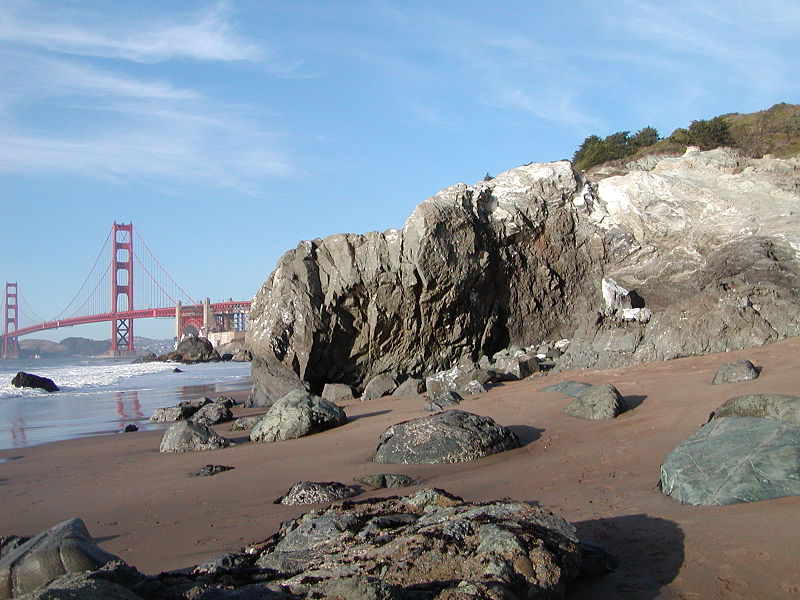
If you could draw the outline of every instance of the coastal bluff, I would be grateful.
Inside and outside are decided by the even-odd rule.
[[[252,406],[268,406],[291,389],[304,388],[319,394],[326,383],[340,383],[360,389],[373,377],[386,372],[400,377],[422,377],[449,368],[464,358],[477,361],[510,346],[524,346],[550,339],[571,338],[569,349],[556,362],[556,368],[606,368],[754,346],[799,334],[800,283],[799,159],[747,158],[725,148],[703,152],[691,147],[682,156],[646,157],[608,175],[597,171],[590,181],[565,161],[524,165],[472,186],[458,184],[444,189],[417,206],[402,229],[362,235],[342,234],[303,242],[283,255],[252,303],[246,343],[253,353]],[[647,309],[646,320],[604,302],[602,280],[632,292]]]

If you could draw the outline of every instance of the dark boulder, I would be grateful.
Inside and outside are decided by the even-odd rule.
[[[18,372],[12,380],[12,384],[16,387],[38,388],[50,392],[59,391],[58,387],[51,379],[33,374],[31,374],[24,372]]]
[[[447,463],[467,461],[518,447],[520,442],[511,430],[498,424],[490,418],[458,410],[449,410],[432,415],[399,423],[388,428],[381,436],[374,458],[375,462],[384,463],[418,464],[423,463]]]
[[[612,384],[599,384],[588,388],[565,407],[564,412],[569,415],[591,420],[598,420],[611,419],[628,410],[628,405],[617,389]]]
[[[233,415],[230,409],[223,403],[212,402],[203,406],[192,415],[192,420],[196,423],[208,426],[226,422],[233,420]]]
[[[661,468],[660,482],[663,493],[685,504],[700,505],[724,505],[800,495],[800,425],[782,420],[751,417],[726,417],[712,420],[682,442],[669,454]]]
[[[214,361],[219,361],[220,357],[210,341],[206,338],[190,336],[181,341],[178,345],[175,351],[161,356],[159,359],[165,361],[175,361],[189,364]]]
[[[725,363],[719,367],[711,384],[723,384],[755,379],[759,376],[760,370],[756,367],[747,359],[741,359],[731,363]]]

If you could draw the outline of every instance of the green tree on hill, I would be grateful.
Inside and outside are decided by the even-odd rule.
[[[645,127],[631,136],[629,131],[621,131],[612,134],[603,139],[596,135],[591,135],[586,138],[573,155],[572,160],[575,169],[585,170],[602,163],[612,160],[621,159],[634,154],[640,149],[654,144],[659,140],[658,131],[652,127]]]

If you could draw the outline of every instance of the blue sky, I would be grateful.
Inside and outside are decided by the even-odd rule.
[[[30,306],[45,318],[56,315],[69,302],[89,271],[113,222],[131,222],[172,276],[195,297],[250,299],[272,270],[279,256],[302,239],[399,227],[416,204],[443,187],[462,181],[469,183],[528,162],[568,159],[585,136],[655,126],[663,136],[695,119],[765,109],[778,102],[800,103],[800,4],[794,0],[548,2],[392,1],[53,1],[2,0],[0,10],[0,279],[17,282]],[[173,335],[169,321],[136,321],[136,334],[165,338]],[[109,336],[109,325],[53,331],[36,337]]]

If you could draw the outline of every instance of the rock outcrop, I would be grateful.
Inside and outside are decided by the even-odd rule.
[[[690,149],[683,157],[649,158],[629,165],[623,173],[590,183],[564,162],[525,165],[473,186],[459,184],[445,189],[416,207],[402,229],[363,235],[345,234],[304,242],[284,255],[253,301],[246,343],[253,353],[253,405],[267,406],[291,389],[304,388],[319,393],[325,384],[335,382],[360,387],[381,372],[421,378],[451,368],[465,358],[477,361],[510,346],[567,337],[573,341],[557,362],[557,368],[611,367],[758,345],[800,333],[800,259],[800,215],[797,211],[800,159],[749,159],[725,149],[702,152]]]
[[[448,463],[468,461],[518,447],[519,441],[515,434],[507,428],[496,423],[493,419],[458,410],[448,410],[427,417],[423,417],[395,424],[386,429],[380,438],[374,459],[378,463],[417,464],[424,463]]]
[[[574,316],[588,311],[591,282],[600,278],[598,261],[604,254],[602,238],[595,238],[596,227],[579,219],[576,207],[591,190],[566,161],[524,166],[473,186],[461,184],[447,188],[418,206],[401,229],[363,235],[341,234],[302,243],[284,255],[253,301],[246,340],[253,354],[253,405],[266,406],[293,388],[307,387],[318,394],[326,383],[337,382],[360,387],[380,372],[420,376],[450,368],[463,357],[489,356],[513,342],[564,336],[574,329]]]

